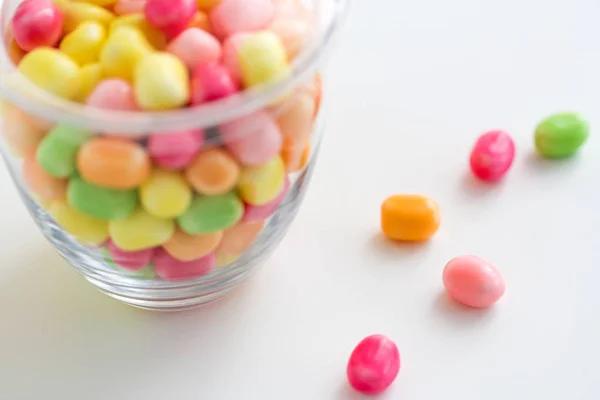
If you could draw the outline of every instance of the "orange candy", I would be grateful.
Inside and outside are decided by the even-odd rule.
[[[150,175],[151,163],[149,156],[141,146],[131,140],[103,137],[105,138],[95,138],[87,142],[81,147],[77,156],[77,168],[83,178],[90,183],[106,188],[117,189],[133,189],[142,184]]]
[[[197,0],[197,3],[198,9],[207,12],[209,11],[218,4],[222,0]]]
[[[301,87],[300,91],[305,93],[313,99],[314,103],[314,109],[313,118],[317,117],[321,106],[322,100],[322,90],[323,92],[321,75],[318,71],[314,76],[312,81],[308,83]]]
[[[211,196],[216,195],[220,195],[229,192],[237,184],[240,173],[240,168],[235,159],[228,153],[222,149],[215,148],[199,153],[185,171],[186,180],[193,186],[195,190],[202,194]]]
[[[196,260],[209,254],[215,250],[219,244],[223,235],[222,232],[217,232],[208,234],[194,235],[187,234],[178,228],[169,240],[162,246],[172,257],[185,262]]]
[[[193,28],[193,27],[201,29],[207,32],[211,33],[211,26],[207,14],[201,11],[197,11],[193,16],[189,24],[188,23],[188,28]]]
[[[24,181],[32,193],[36,195],[39,199],[45,202],[51,202],[57,200],[64,200],[66,197],[66,193],[68,181],[69,180],[56,178],[49,174],[37,163],[35,154],[31,154],[24,159],[22,171]]]
[[[296,148],[285,148],[282,150],[280,155],[285,165],[287,173],[297,172],[303,169],[309,161],[311,152],[311,146],[309,142],[300,153]]]
[[[25,157],[34,154],[40,142],[48,131],[41,127],[39,121],[29,116],[18,108],[5,103],[1,121],[1,128],[8,146],[13,153],[20,157]]]
[[[25,56],[26,52],[21,49],[18,45],[14,39],[12,39],[8,47],[8,53],[9,57],[14,64],[14,65],[18,65],[24,56]]]
[[[293,60],[304,48],[308,40],[310,39],[311,31],[314,27],[309,24],[308,21],[297,19],[275,19],[268,28],[279,37],[285,49],[288,60]]]
[[[316,73],[314,79],[313,86],[314,90],[315,106],[314,118],[316,118],[319,112],[321,106],[322,98],[322,81],[320,73]]]
[[[231,254],[240,254],[247,250],[256,240],[262,231],[264,225],[264,221],[259,221],[257,222],[242,222],[224,231],[223,236],[217,250],[218,253]]]
[[[440,224],[440,213],[438,205],[430,198],[420,195],[395,195],[387,198],[383,203],[381,207],[381,228],[386,236],[393,240],[404,241],[423,241],[428,239],[436,233]]]
[[[308,142],[311,136],[315,110],[315,101],[313,97],[305,91],[299,91],[294,98],[289,99],[290,104],[283,105],[280,115],[277,118],[277,122],[284,139],[283,148],[299,148],[303,149]]]

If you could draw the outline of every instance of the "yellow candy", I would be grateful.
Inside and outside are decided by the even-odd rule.
[[[239,259],[241,255],[236,255],[228,254],[220,252],[216,252],[216,266],[219,267],[223,267],[228,265],[234,262],[238,259]]]
[[[28,79],[37,86],[50,93],[66,99],[75,99],[78,95],[81,88],[81,76],[79,66],[69,57],[58,50],[46,47],[40,47],[28,53],[22,60],[17,69]]]
[[[136,98],[138,105],[144,109],[151,110],[166,110],[181,107],[188,103],[190,97],[188,71],[186,67],[180,59],[173,55],[160,52],[162,53],[153,53],[145,55],[138,63],[134,72],[134,89]],[[123,32],[120,28],[116,33]]]
[[[153,49],[139,30],[132,27],[128,27],[124,26],[114,31],[109,37],[100,55],[100,62],[102,66],[104,75],[108,77],[115,77],[127,80],[132,81],[135,66],[142,57],[151,53]]]
[[[56,201],[51,203],[49,211],[54,220],[66,231],[83,243],[92,245],[96,245],[105,241],[108,237],[108,222],[90,216],[74,209],[65,203],[60,201]]]
[[[76,99],[81,102],[84,102],[89,95],[101,81],[103,78],[103,73],[101,65],[98,63],[85,65],[81,69],[81,89]]]
[[[192,191],[184,178],[179,173],[156,169],[152,174],[140,188],[141,201],[142,205],[147,212],[155,217],[164,218],[174,218],[184,213],[190,205],[192,197]]]
[[[60,45],[60,50],[71,57],[81,65],[93,63],[98,61],[100,52],[106,40],[106,29],[101,23],[94,21],[85,21],[79,25],[76,29],[64,37]]]
[[[112,241],[121,249],[127,251],[135,251],[150,248],[161,245],[169,240],[175,230],[175,224],[174,220],[154,217],[142,209],[138,209],[131,215],[125,219],[116,221],[109,222],[109,230]]]
[[[142,13],[137,13],[133,14],[130,14],[118,17],[110,24],[110,32],[111,34],[117,29],[124,26],[127,26],[135,28],[141,31],[147,40],[155,49],[160,50],[165,48],[167,41],[166,36],[159,30],[150,25]]]
[[[285,167],[281,158],[277,156],[263,164],[244,168],[241,173],[238,186],[238,190],[241,198],[247,203],[253,205],[262,205],[267,203],[274,199],[281,191],[284,184],[285,174]]]
[[[73,31],[84,21],[95,21],[100,23],[107,29],[115,17],[110,11],[96,5],[78,2],[70,2],[65,5],[64,12],[63,33],[69,33]]]
[[[53,2],[60,10],[64,12],[68,6],[69,4],[69,0],[53,0]]]
[[[277,35],[269,31],[263,31],[250,34],[243,41],[240,47],[238,55],[244,87],[249,87],[268,83],[278,79],[285,78],[290,72],[285,48]]]
[[[70,1],[77,2],[81,2],[88,3],[103,7],[110,6],[114,5],[117,1],[118,0],[72,0]]]

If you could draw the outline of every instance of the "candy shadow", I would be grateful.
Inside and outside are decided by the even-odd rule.
[[[26,239],[16,249],[4,250],[17,253],[7,258],[17,262],[0,279],[0,376],[3,383],[1,391],[6,398],[37,398],[42,388],[46,398],[121,398],[130,392],[133,382],[143,383],[146,379],[170,368],[177,368],[178,357],[194,351],[199,352],[215,365],[219,361],[224,345],[240,338],[236,334],[239,314],[245,313],[251,280],[221,301],[215,301],[204,308],[177,313],[159,313],[134,308],[101,293],[85,280],[43,241]],[[221,334],[220,346],[213,346],[208,339],[205,346],[198,346],[204,336],[211,338],[219,336],[225,328],[232,334]],[[94,396],[90,397],[90,387],[93,383]],[[227,313],[222,312],[225,305],[231,308]],[[204,374],[211,374],[208,368]]]
[[[408,255],[416,256],[428,250],[431,245],[431,240],[422,242],[407,242],[395,241],[388,238],[381,232],[378,232],[373,235],[369,242],[370,246],[379,253],[387,257],[410,256]]]
[[[484,197],[491,196],[495,195],[503,189],[505,179],[495,182],[486,182],[479,179],[474,176],[472,172],[466,170],[462,175],[460,183],[464,193],[472,197]]]
[[[384,400],[395,398],[397,398],[397,394],[395,397],[393,388],[396,383],[392,384],[392,386],[382,393],[375,395],[371,395],[363,394],[354,390],[348,383],[348,382],[344,380],[335,396],[332,400],[365,400],[367,399]]]
[[[530,151],[525,158],[524,167],[531,173],[538,175],[549,175],[547,176],[575,172],[580,163],[580,158],[576,155],[572,157],[555,159],[551,159],[545,158],[535,151]]]
[[[495,313],[495,306],[487,309],[478,309],[465,306],[452,299],[444,292],[440,292],[433,302],[432,307],[433,321],[442,321],[445,325],[449,325],[453,328],[463,328],[467,327],[471,329],[476,326],[482,325],[486,325],[494,319]]]

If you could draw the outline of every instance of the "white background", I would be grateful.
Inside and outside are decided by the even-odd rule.
[[[531,134],[537,122],[549,113],[564,110],[582,111],[595,127],[600,127],[600,4],[595,0],[419,0],[355,0],[337,51],[332,56],[329,71],[330,123],[312,185],[291,231],[273,257],[246,285],[230,296],[203,309],[175,314],[160,314],[133,309],[95,291],[53,252],[29,219],[5,172],[0,173],[2,262],[0,274],[0,399],[191,399],[357,400],[345,382],[345,364],[354,345],[367,334],[386,333],[398,343],[403,365],[394,386],[380,398],[410,400],[597,400],[600,396],[600,228],[600,133],[596,128],[578,158],[550,163],[534,157]],[[493,309],[482,312],[466,310],[447,301],[442,292],[441,271],[450,258],[469,252],[497,264],[507,280],[507,294]],[[427,245],[391,245],[378,234],[380,202],[393,193],[425,193],[439,202],[443,220],[439,234]],[[490,188],[470,179],[467,168],[468,151],[479,132],[500,127],[514,134],[519,154],[506,181]]]

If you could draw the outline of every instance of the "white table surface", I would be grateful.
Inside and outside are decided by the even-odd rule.
[[[345,381],[346,360],[355,344],[367,334],[382,333],[394,338],[402,354],[402,369],[393,387],[380,398],[410,400],[597,400],[600,396],[600,289],[600,132],[596,129],[577,159],[545,163],[533,155],[532,130],[541,117],[558,110],[577,110],[585,114],[595,127],[600,126],[600,4],[595,0],[507,0],[499,2],[475,0],[355,0],[341,41],[329,64],[330,121],[317,171],[298,218],[277,252],[245,286],[230,296],[203,309],[163,315],[130,308],[96,291],[59,258],[30,221],[4,170],[0,173],[2,262],[0,274],[0,399],[211,399],[357,400]],[[447,301],[442,291],[441,271],[449,259],[467,252],[487,259],[499,266],[507,281],[507,294],[493,309],[483,312],[464,309]],[[379,235],[379,205],[388,194],[424,193],[439,201],[443,220],[440,232],[429,244],[412,246],[390,244]],[[500,127],[513,133],[519,154],[507,179],[500,185],[485,188],[467,175],[468,151],[479,132]]]

